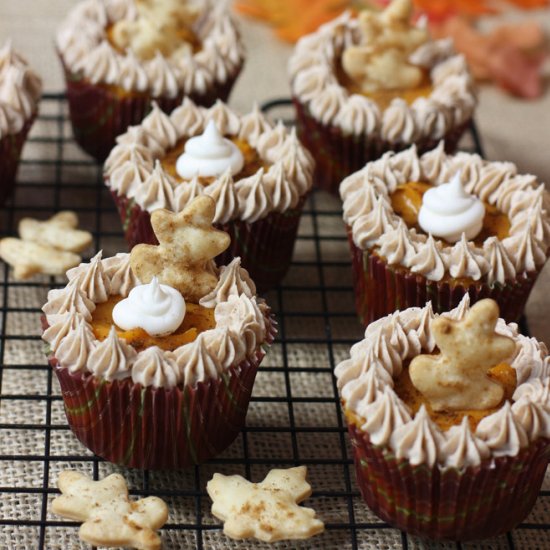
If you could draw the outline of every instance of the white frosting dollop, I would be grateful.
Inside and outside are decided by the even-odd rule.
[[[161,336],[173,333],[181,324],[185,316],[186,308],[184,298],[177,290],[167,285],[159,284],[157,278],[153,277],[149,284],[140,285],[132,289],[127,298],[116,304],[112,312],[113,320],[123,331],[138,328],[145,330],[150,336]]]
[[[210,177],[220,176],[229,168],[232,176],[240,172],[244,165],[244,157],[236,145],[222,136],[214,120],[210,120],[203,134],[189,139],[185,145],[184,153],[177,159],[176,170],[181,178],[190,179],[195,176]]]
[[[422,206],[419,213],[418,222],[421,228],[427,233],[443,238],[449,242],[456,242],[460,240],[463,232],[468,240],[474,239],[482,229],[485,208],[481,200],[465,191],[462,184],[459,171],[457,172],[450,182],[431,188],[423,195]]]

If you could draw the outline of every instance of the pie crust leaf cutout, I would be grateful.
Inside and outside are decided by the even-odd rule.
[[[161,540],[156,531],[165,524],[168,518],[168,507],[159,497],[149,497],[130,502],[126,482],[120,474],[113,474],[99,481],[94,481],[83,474],[72,470],[60,472],[58,486],[62,494],[52,501],[52,511],[66,518],[83,522],[78,533],[81,539],[94,545],[112,547],[126,546],[144,550],[158,550],[161,546]]]
[[[217,276],[212,272],[211,261],[229,246],[230,238],[228,234],[213,227],[212,223],[215,212],[215,202],[210,196],[198,196],[181,213],[174,213],[164,209],[154,211],[151,215],[151,224],[160,245],[139,244],[132,249],[130,259],[132,271],[142,283],[149,283],[155,275],[160,282],[177,289],[188,300],[194,303],[214,289],[218,281]]]
[[[224,522],[224,534],[235,539],[255,538],[262,541],[271,542],[283,540],[305,539],[324,531],[324,524],[316,518],[314,509],[299,506],[297,505],[311,494],[311,487],[306,480],[307,468],[303,466],[287,469],[272,469],[261,483],[252,483],[238,475],[228,476],[216,473],[207,485],[207,492],[213,501],[212,514]]]
[[[441,316],[431,321],[431,328],[437,345],[441,353],[437,355],[419,355],[412,360],[409,369],[412,384],[425,396],[434,411],[468,409],[485,410],[498,406],[503,399],[504,391],[502,386],[486,375],[493,366],[511,358],[516,348],[513,339],[496,333],[495,328],[499,315],[498,305],[493,300],[485,299],[474,304],[462,320],[458,321]]]

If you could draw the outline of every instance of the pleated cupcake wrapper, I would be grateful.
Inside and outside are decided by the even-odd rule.
[[[451,129],[440,139],[425,137],[418,139],[413,142],[391,142],[384,140],[377,134],[348,135],[336,126],[328,126],[318,121],[295,96],[293,102],[296,110],[298,134],[301,142],[307,147],[314,156],[316,164],[314,176],[314,186],[337,196],[340,183],[347,176],[363,168],[366,163],[378,159],[387,151],[393,151],[397,152],[409,148],[414,142],[420,155],[436,147],[442,138],[445,142],[445,149],[448,154],[454,152],[462,135],[470,124],[470,119],[456,127]]]
[[[517,276],[515,280],[501,284],[489,285],[485,282],[469,282],[458,279],[456,282],[432,281],[401,266],[391,266],[381,256],[359,249],[353,241],[351,231],[348,226],[348,238],[351,249],[356,308],[358,316],[365,326],[374,321],[397,310],[403,310],[410,307],[422,307],[430,300],[434,311],[438,313],[449,311],[458,305],[467,292],[472,303],[485,298],[492,298],[498,303],[501,316],[508,322],[517,322],[523,312],[528,298],[539,272],[530,273]]]
[[[243,427],[258,367],[265,354],[263,348],[273,342],[275,331],[273,324],[268,320],[269,330],[266,342],[250,357],[220,374],[219,378],[197,383],[195,387],[153,388],[134,383],[130,378],[109,382],[96,378],[88,372],[71,373],[52,356],[49,361],[60,383],[67,419],[72,431],[83,445],[102,458],[127,467],[145,469],[179,469],[202,463],[218,455],[232,443]]]
[[[376,446],[370,443],[369,436],[353,424],[349,424],[348,429],[353,446],[357,481],[362,495],[369,507],[384,521],[411,534],[438,540],[468,540],[492,537],[512,529],[526,517],[534,505],[544,478],[550,454],[550,440],[538,439],[513,457],[500,457],[483,461],[476,467],[469,467],[462,470],[451,468],[444,470],[437,466],[431,467],[425,464],[414,466],[406,459],[398,459],[388,447]]]
[[[268,290],[281,282],[289,268],[302,210],[306,196],[302,196],[296,207],[285,212],[272,212],[258,221],[250,223],[240,220],[235,220],[216,226],[228,233],[231,238],[230,247],[216,259],[218,265],[225,265],[237,256],[241,257],[242,265],[247,270],[260,291]],[[130,248],[139,243],[158,244],[150,222],[150,213],[144,210],[131,199],[112,191],[112,196],[120,215],[126,239]]]
[[[184,468],[201,463],[219,454],[230,445],[243,427],[257,369],[262,356],[258,355],[249,361],[227,370],[219,379],[200,382],[196,386],[170,389],[147,387],[132,383],[131,379],[109,382],[97,379],[89,374],[71,374],[69,370],[51,362],[61,387],[68,423],[79,441],[94,453],[111,462],[129,467],[148,469],[167,469]]]
[[[139,124],[150,111],[152,101],[156,101],[161,109],[168,113],[180,105],[184,96],[183,91],[173,98],[165,97],[154,97],[147,93],[126,92],[115,87],[102,84],[93,84],[79,73],[70,72],[61,58],[65,74],[70,117],[75,139],[82,149],[100,162],[105,160],[116,143],[116,137],[125,132],[129,126]],[[203,94],[195,93],[187,96],[200,106],[209,107],[215,103],[216,99],[227,100],[234,83],[240,72],[241,66],[223,84],[215,83]]]
[[[0,139],[0,205],[1,207],[12,194],[15,188],[16,176],[22,149],[29,131],[34,121],[36,115],[33,115],[23,126],[17,133],[6,135]]]

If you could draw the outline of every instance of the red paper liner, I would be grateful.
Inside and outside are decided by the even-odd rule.
[[[502,457],[484,460],[479,466],[458,470],[453,468],[442,470],[438,466],[430,467],[426,465],[412,466],[407,459],[399,459],[386,447],[379,447],[370,443],[369,436],[353,424],[349,424],[348,429],[353,446],[357,481],[362,495],[369,507],[383,520],[398,528],[411,534],[438,540],[470,540],[496,536],[513,528],[527,516],[534,504],[543,481],[550,456],[550,440],[539,439],[514,457]]]
[[[33,115],[23,126],[19,132],[13,134],[9,134],[0,139],[0,205],[1,207],[12,194],[15,188],[16,176],[22,149],[29,131],[34,121],[36,115]]]
[[[385,152],[390,151],[398,152],[408,148],[414,143],[398,142],[389,142],[381,139],[379,134],[347,135],[339,128],[335,126],[327,126],[316,119],[309,111],[308,107],[303,104],[294,96],[293,101],[297,115],[297,127],[299,139],[309,150],[315,158],[314,186],[337,196],[340,183],[349,175],[363,168],[366,163],[380,158]],[[450,130],[440,139],[424,137],[414,141],[419,155],[432,150],[443,139],[445,143],[445,151],[452,154],[456,149],[459,141],[471,121],[467,121]]]
[[[291,261],[302,209],[307,196],[303,196],[296,207],[285,212],[272,212],[258,221],[250,223],[238,219],[216,226],[231,235],[231,246],[215,260],[219,265],[225,265],[238,255],[241,259],[241,265],[247,270],[261,293],[278,285],[287,273]],[[130,249],[138,243],[158,244],[151,225],[149,212],[145,211],[131,199],[112,191],[112,196],[120,215],[126,240]]]
[[[52,356],[48,359],[60,383],[66,416],[71,429],[80,442],[94,453],[111,462],[132,468],[149,469],[179,469],[202,463],[218,455],[232,443],[243,427],[258,367],[265,354],[259,347],[254,355],[229,368],[216,379],[197,383],[195,387],[153,388],[134,383],[130,378],[109,382],[96,378],[89,372],[72,373]],[[275,330],[271,321],[267,320],[269,326],[266,346],[273,341]]]
[[[65,75],[70,117],[75,139],[82,149],[100,162],[105,160],[116,143],[116,137],[125,132],[129,126],[139,124],[151,109],[151,102],[156,101],[161,109],[168,113],[181,104],[184,95],[182,91],[175,98],[163,97],[153,97],[148,93],[127,92],[117,87],[100,84],[93,84],[80,73],[71,72],[65,65],[61,57]],[[214,83],[211,88],[204,93],[194,93],[187,96],[198,105],[209,107],[218,99],[226,101],[241,70],[242,65],[223,83]]]
[[[431,301],[434,312],[439,313],[449,311],[458,305],[467,292],[472,303],[485,298],[492,298],[498,303],[501,316],[508,322],[517,322],[523,313],[528,298],[539,272],[520,274],[512,281],[490,287],[486,282],[458,280],[450,282],[429,280],[420,274],[414,273],[403,267],[390,265],[379,256],[367,250],[363,251],[354,244],[350,228],[348,226],[348,235],[352,256],[352,265],[357,315],[365,326],[372,322],[397,310],[403,310],[410,307],[424,307],[427,301]]]

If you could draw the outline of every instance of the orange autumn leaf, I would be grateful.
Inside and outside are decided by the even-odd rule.
[[[506,0],[511,4],[518,8],[528,9],[532,9],[543,8],[548,6],[550,2],[547,0]]]
[[[281,39],[291,42],[295,42],[302,36],[314,31],[322,24],[338,16],[345,10],[350,8],[354,2],[347,0],[238,0],[235,4],[236,9],[246,15],[250,15],[270,22],[275,29],[276,33]]]
[[[269,22],[274,26],[279,37],[290,42],[294,42],[304,35],[314,31],[322,24],[336,17],[346,9],[359,9],[369,6],[383,6],[388,4],[390,0],[237,0],[235,4],[236,9],[246,15],[258,18]],[[550,0],[413,0],[417,11],[427,14],[431,21],[440,22],[457,15],[462,15],[473,18],[497,12],[510,7],[529,9],[544,7],[550,5]]]
[[[546,41],[544,32],[541,26],[537,23],[533,21],[524,21],[519,23],[509,24],[502,24],[493,29],[491,33],[492,41],[496,43],[508,43],[525,52],[528,52],[543,49]]]
[[[470,21],[462,17],[453,17],[438,25],[432,25],[432,34],[437,37],[452,37],[457,50],[465,55],[472,72],[477,79],[493,80],[505,89],[517,96],[528,98],[538,97],[542,92],[542,84],[540,70],[541,63],[549,56],[543,31],[537,23],[527,22],[497,26],[491,32],[484,34],[477,30]]]
[[[432,20],[440,21],[456,14],[462,14],[468,16],[478,16],[488,14],[494,12],[494,8],[489,6],[490,2],[479,0],[413,0],[417,10],[426,14]]]
[[[237,2],[235,3],[235,7],[238,11],[244,15],[257,18],[259,19],[268,20],[270,19],[270,12],[262,4],[264,3],[243,0],[245,1]]]
[[[276,33],[281,39],[291,42],[297,41],[301,36],[315,31],[321,25],[333,19],[339,15],[344,11],[345,7],[332,7],[333,11],[319,12],[311,2],[307,9],[300,12],[300,17],[295,16],[290,24],[286,25],[282,25],[277,28]]]
[[[457,50],[464,53],[476,78],[494,81],[513,94],[523,97],[536,97],[542,93],[540,68],[548,53],[540,25],[530,23],[502,25],[495,28],[491,33],[485,35],[474,29],[473,22],[478,16],[501,12],[510,7],[525,9],[544,7],[550,5],[550,0],[413,0],[417,12],[428,15],[432,32],[437,37],[452,36]],[[265,20],[273,26],[278,37],[286,41],[295,42],[303,35],[313,32],[322,24],[336,17],[346,9],[358,10],[367,7],[384,7],[391,0],[237,0],[235,6],[241,13]]]
[[[424,13],[428,16],[430,20],[439,21],[458,15],[475,18],[483,15],[494,14],[513,7],[520,9],[533,9],[549,6],[550,0],[413,0],[416,10]],[[379,0],[379,3],[385,5],[390,2],[386,0]]]

